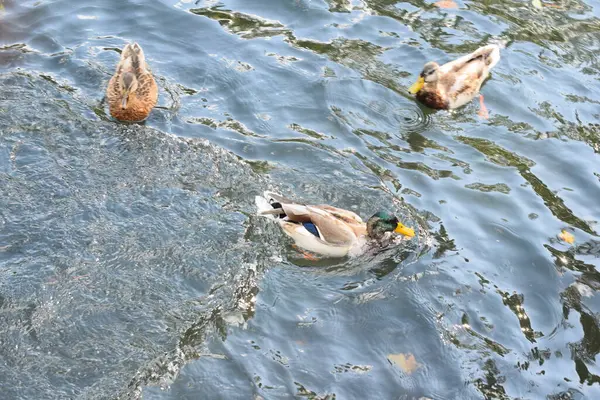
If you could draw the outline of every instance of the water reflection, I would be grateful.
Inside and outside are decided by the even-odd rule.
[[[0,232],[0,301],[2,372],[6,398],[85,397],[120,398],[334,398],[598,398],[600,385],[594,361],[599,349],[597,228],[598,151],[598,6],[584,1],[540,2],[457,1],[457,8],[443,9],[433,2],[380,0],[259,2],[223,1],[78,2],[4,1],[0,14]],[[308,201],[334,204],[361,212],[392,206],[419,226],[419,239],[410,245],[351,260],[313,263],[298,259],[278,227],[254,216],[253,197],[267,188],[295,193]],[[507,42],[502,60],[483,90],[492,117],[480,122],[471,104],[455,112],[434,112],[416,103],[405,91],[426,60],[446,61],[492,40]],[[115,49],[134,39],[143,45],[161,88],[159,108],[144,126],[126,126],[109,122],[100,95],[114,65]],[[408,371],[389,361],[389,356],[402,354],[420,366]],[[556,239],[561,229],[574,233],[574,245]]]
[[[490,161],[499,165],[516,167],[521,175],[531,186],[536,193],[543,199],[545,204],[557,218],[566,223],[577,227],[589,233],[595,233],[587,223],[573,214],[571,210],[565,206],[564,201],[549,189],[536,175],[531,172],[531,168],[535,165],[533,161],[504,149],[492,142],[482,139],[475,138],[461,137],[460,140],[472,146],[487,156]]]

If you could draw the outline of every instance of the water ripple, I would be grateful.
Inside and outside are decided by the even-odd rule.
[[[293,398],[431,398],[600,398],[600,379],[595,364],[600,334],[598,292],[600,288],[597,199],[600,195],[598,160],[599,26],[598,1],[471,1],[441,2],[369,0],[251,2],[239,0],[66,1],[0,0],[0,311],[3,398]],[[419,233],[410,243],[351,260],[312,262],[299,258],[276,224],[254,215],[253,196],[268,188],[306,201],[338,205],[368,216],[378,209],[391,209]],[[478,119],[475,102],[452,112],[434,111],[420,105],[406,90],[429,59],[444,63],[495,39],[508,42],[500,61],[482,90],[491,118]],[[132,40],[141,43],[160,87],[159,105],[144,125],[122,125],[108,120],[101,100],[121,47]],[[390,354],[415,361],[410,369],[389,362]],[[558,238],[563,229],[575,237],[572,244]]]
[[[410,107],[396,109],[393,114],[395,119],[399,125],[400,131],[409,133],[414,132],[422,132],[426,131],[431,127],[432,121],[431,113],[425,113],[421,107],[415,106],[417,107]]]

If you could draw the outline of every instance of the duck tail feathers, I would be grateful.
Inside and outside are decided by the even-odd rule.
[[[257,209],[257,214],[271,218],[277,218],[281,216],[285,216],[285,213],[282,208],[280,203],[275,202],[268,196],[255,196],[255,202]]]
[[[263,195],[270,203],[291,204],[299,204],[299,203],[291,199],[287,198],[282,195],[275,192],[268,191],[264,191]]]
[[[486,58],[487,64],[489,69],[491,69],[499,62],[500,58],[500,46],[495,44],[491,44],[491,45],[486,46],[489,50]]]
[[[139,44],[134,42],[134,43],[125,45],[121,54],[121,61],[124,68],[136,70],[146,70],[146,66],[145,57],[143,50]]]
[[[496,44],[489,44],[478,49],[473,53],[471,60],[482,59],[485,63],[488,69],[492,68],[497,64],[500,59],[500,46]]]

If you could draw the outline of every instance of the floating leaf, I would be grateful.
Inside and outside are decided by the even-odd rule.
[[[570,244],[572,244],[575,242],[575,238],[573,234],[570,233],[565,230],[562,230],[560,234],[558,235],[559,239],[560,239]]]
[[[405,373],[410,374],[420,367],[420,365],[412,354],[408,353],[406,354],[401,353],[397,354],[388,354],[388,360],[395,364],[402,369]]]
[[[457,9],[458,7],[458,5],[452,0],[441,0],[436,2],[435,1],[434,5],[440,8],[445,9]]]
[[[541,0],[532,0],[532,3],[533,7],[537,8],[538,9],[542,9],[542,4]]]

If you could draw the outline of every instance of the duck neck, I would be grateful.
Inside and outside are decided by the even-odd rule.
[[[432,108],[437,109],[448,109],[448,100],[444,98],[441,92],[437,82],[433,82],[431,83],[426,83],[424,87],[417,95],[418,100]]]

